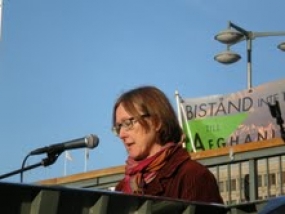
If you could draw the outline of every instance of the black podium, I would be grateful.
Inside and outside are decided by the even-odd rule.
[[[191,202],[180,200],[174,200],[166,198],[147,196],[139,196],[129,195],[117,192],[76,188],[71,188],[59,186],[45,186],[15,183],[0,182],[1,206],[0,214],[199,214],[205,214],[209,213],[214,214],[218,214],[227,213],[228,209],[226,206],[217,204],[211,204]]]

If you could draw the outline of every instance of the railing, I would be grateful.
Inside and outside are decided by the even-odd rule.
[[[230,204],[236,204],[247,201],[261,200],[283,195],[284,191],[285,175],[285,144],[282,146],[265,148],[254,151],[250,151],[234,154],[231,157],[223,156],[205,159],[201,160],[200,162],[208,166],[215,176],[218,182],[220,189],[220,191],[225,203]]]
[[[266,199],[278,196],[283,195],[284,173],[284,165],[285,145],[282,139],[276,139],[250,143],[232,147],[227,147],[218,150],[192,154],[193,157],[203,164],[209,167],[217,179],[220,189],[221,194],[226,204],[238,204],[244,202]]]

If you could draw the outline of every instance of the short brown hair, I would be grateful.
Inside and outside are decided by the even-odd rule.
[[[162,145],[166,143],[171,142],[177,143],[181,141],[181,138],[183,133],[174,110],[169,100],[165,94],[159,89],[153,86],[141,86],[128,91],[122,94],[117,100],[113,108],[113,126],[116,122],[116,111],[117,107],[121,104],[128,113],[135,117],[143,114],[151,117],[154,123],[161,124],[161,127],[159,133],[159,140]],[[146,131],[150,128],[148,124],[145,120],[139,120],[138,122],[144,127]]]

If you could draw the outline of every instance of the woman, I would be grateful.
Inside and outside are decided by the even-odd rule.
[[[183,133],[178,121],[174,110],[165,94],[157,88],[152,86],[146,86],[133,89],[122,94],[115,103],[113,110],[113,131],[122,141],[128,153],[128,158],[126,162],[125,178],[120,181],[116,187],[116,191],[121,191],[126,193],[169,197],[193,201],[223,203],[215,178],[211,172],[206,167],[191,159],[188,152],[182,146],[181,140]]]

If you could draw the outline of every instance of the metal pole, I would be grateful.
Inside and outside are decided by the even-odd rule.
[[[252,41],[249,37],[247,40],[247,87],[250,92],[252,88]]]

